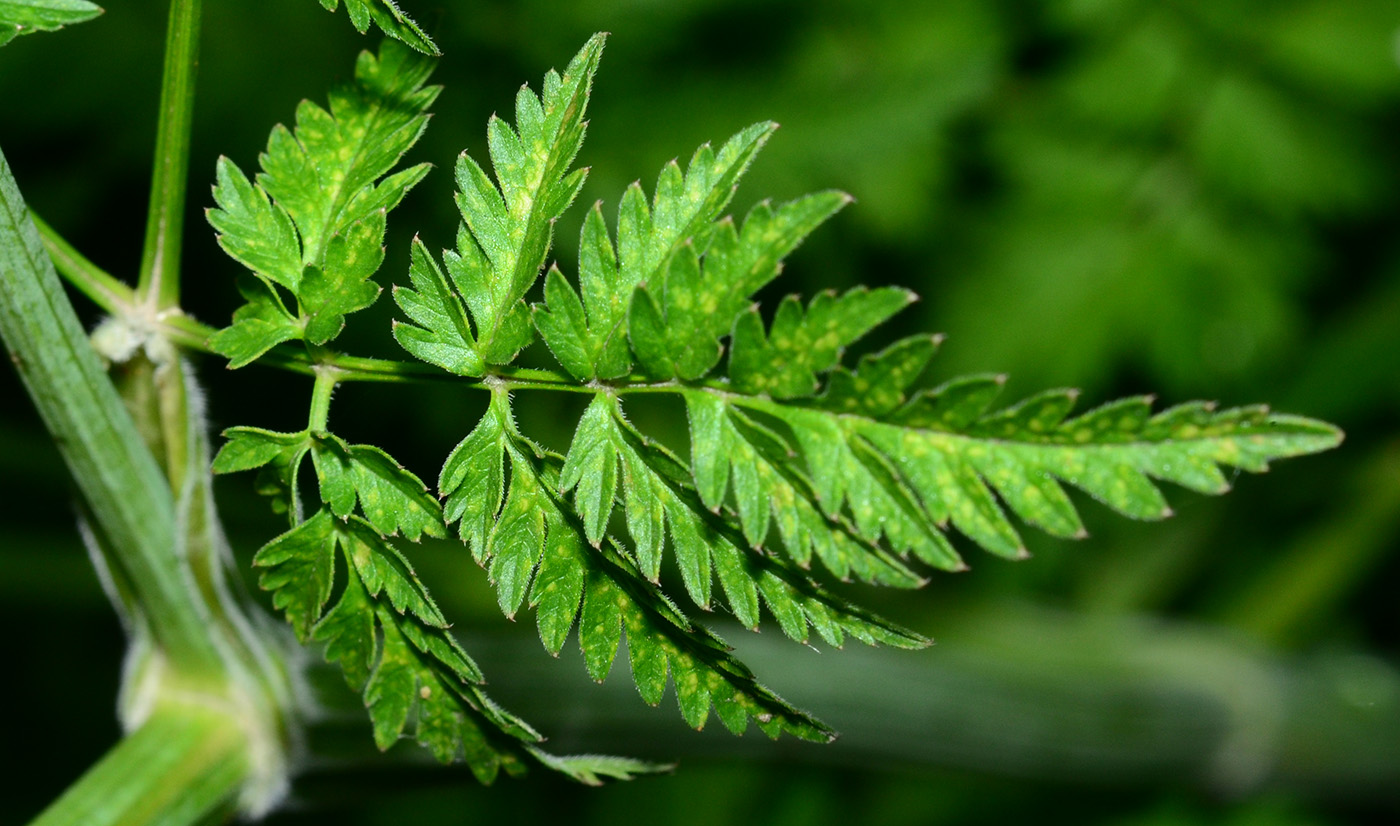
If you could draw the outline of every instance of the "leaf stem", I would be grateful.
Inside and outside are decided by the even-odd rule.
[[[474,378],[455,375],[424,363],[351,356],[320,347],[314,355],[294,343],[273,348],[255,363],[316,377],[319,367],[336,368],[336,382],[422,383],[429,382],[449,382],[468,387],[484,387],[488,378],[510,390],[543,390],[592,394],[598,391],[598,386],[582,383],[561,370],[498,366],[487,376]],[[59,273],[77,289],[113,316],[128,314],[137,301],[133,290],[86,258],[54,230],[35,216],[35,223]],[[217,355],[207,342],[216,329],[184,314],[177,308],[168,308],[153,321],[156,329],[162,336],[185,349]],[[673,382],[655,382],[643,377],[634,377],[629,381],[607,385],[620,393],[677,392],[681,386]],[[697,385],[712,390],[724,390],[723,382],[708,382]]]
[[[146,231],[137,293],[151,308],[158,310],[178,306],[180,288],[179,279],[183,222],[186,194],[202,0],[172,0],[169,14],[154,166]]]
[[[341,373],[339,368],[327,365],[319,365],[314,370],[315,380],[308,419],[308,429],[312,432],[322,432],[327,430],[329,410],[335,386],[340,381]]]

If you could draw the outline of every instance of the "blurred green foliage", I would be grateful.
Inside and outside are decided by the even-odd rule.
[[[408,159],[439,166],[393,216],[386,272],[406,273],[408,240],[417,231],[432,248],[449,245],[457,222],[447,169],[461,148],[483,153],[486,116],[507,109],[518,84],[564,62],[593,31],[611,31],[581,162],[594,168],[581,203],[601,198],[610,217],[625,184],[761,118],[782,123],[734,205],[838,186],[859,201],[797,252],[773,295],[866,283],[911,285],[925,298],[896,322],[949,334],[935,374],[1006,370],[1012,396],[1056,384],[1084,387],[1089,401],[1151,390],[1170,403],[1204,396],[1230,405],[1261,401],[1335,422],[1349,433],[1342,449],[1245,480],[1223,502],[1173,495],[1178,518],[1161,525],[1120,524],[1085,502],[1092,539],[1077,545],[1028,536],[1037,559],[1014,565],[985,559],[969,574],[939,577],[924,593],[888,595],[882,610],[945,643],[908,659],[1023,683],[1046,722],[1064,712],[1045,683],[1086,691],[1106,666],[1091,635],[1047,634],[1042,663],[1001,670],[996,657],[1027,657],[1024,647],[996,647],[1044,625],[1080,630],[1108,617],[1146,615],[1190,632],[1176,661],[1185,674],[1202,662],[1198,636],[1228,652],[1210,660],[1225,674],[1263,664],[1316,677],[1316,653],[1338,650],[1369,663],[1338,691],[1393,706],[1400,609],[1395,597],[1400,539],[1400,70],[1396,58],[1400,10],[1392,0],[806,0],[472,0],[403,0],[445,54],[434,81],[447,85],[426,138]],[[1181,770],[1069,775],[1032,763],[1009,770],[947,750],[920,757],[894,743],[884,756],[810,748],[757,749],[761,762],[710,757],[684,762],[678,776],[588,792],[541,778],[479,790],[461,773],[360,767],[350,775],[313,771],[283,822],[401,823],[403,805],[423,824],[519,813],[612,823],[648,808],[669,823],[1085,823],[1133,826],[1290,826],[1371,821],[1400,807],[1400,754],[1380,744],[1381,781],[1339,776],[1297,784],[1276,776],[1230,788]],[[99,21],[43,38],[20,38],[0,53],[0,140],[33,207],[96,262],[124,276],[139,259],[164,20],[162,3],[113,5]],[[9,688],[37,721],[60,705],[73,711],[10,742],[28,770],[7,773],[0,820],[34,813],[110,743],[120,636],[75,536],[65,480],[9,367],[0,377],[0,478],[12,503],[0,516],[0,608],[10,629],[42,615],[55,631],[44,640],[13,633]],[[232,274],[201,217],[219,153],[249,167],[272,125],[349,73],[364,38],[308,0],[209,0],[197,112],[185,289],[200,318],[224,324],[237,301]],[[484,400],[442,387],[396,391],[344,388],[335,428],[353,440],[379,441],[426,476],[479,413]],[[263,401],[309,393],[309,382],[257,369],[230,374],[204,361],[213,424],[293,428],[302,414]],[[481,574],[429,546],[420,565],[465,635],[502,626]],[[220,481],[241,562],[274,528],[241,480]],[[712,748],[715,739],[656,724],[616,747],[661,757]],[[779,657],[750,662],[787,699],[828,716]],[[905,662],[907,703],[937,710],[960,696]],[[1028,602],[1061,612],[978,640],[978,620]],[[365,354],[394,353],[383,301],[378,323],[353,324],[345,344]],[[527,638],[482,663],[505,686],[539,646]],[[523,424],[562,447],[553,400],[522,403]],[[848,691],[891,692],[878,661],[841,684]],[[1325,724],[1281,762],[1329,758]],[[578,215],[560,224],[561,249],[573,249]],[[637,412],[680,428],[679,409]],[[906,726],[909,742],[956,734]],[[1266,699],[1246,714],[1298,708]],[[586,708],[564,730],[589,732]]]

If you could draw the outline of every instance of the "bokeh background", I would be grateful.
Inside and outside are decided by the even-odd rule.
[[[316,755],[277,824],[430,824],[545,817],[583,823],[1083,824],[1279,826],[1388,822],[1400,812],[1400,342],[1400,7],[1391,0],[578,0],[402,0],[446,52],[434,81],[447,85],[428,134],[409,159],[439,166],[393,216],[384,282],[403,278],[412,233],[441,248],[453,239],[450,163],[462,148],[483,156],[485,118],[510,111],[515,88],[564,63],[593,31],[611,31],[580,162],[593,168],[582,202],[602,199],[611,218],[623,187],[640,178],[649,190],[662,163],[764,118],[783,124],[747,178],[733,207],[835,186],[859,199],[796,253],[770,296],[864,283],[911,285],[924,298],[866,347],[921,329],[948,333],[931,380],[969,372],[1008,372],[1007,401],[1048,386],[1079,386],[1090,403],[1132,393],[1271,405],[1337,422],[1349,434],[1342,448],[1245,478],[1220,501],[1168,491],[1178,516],[1162,524],[1130,523],[1081,500],[1092,539],[1068,544],[1026,532],[1035,559],[1013,565],[970,551],[971,573],[939,577],[915,595],[856,589],[851,595],[939,640],[928,652],[818,652],[714,623],[770,686],[846,734],[829,748],[686,730],[670,697],[655,711],[638,701],[622,661],[601,688],[586,679],[577,656],[547,657],[528,623],[502,621],[480,570],[448,545],[414,549],[414,560],[492,679],[494,697],[544,728],[559,749],[612,751],[681,762],[676,775],[587,791],[541,775],[480,789],[464,770],[423,767],[406,744],[379,758],[346,692],[316,678],[327,711],[310,733]],[[6,743],[0,822],[29,819],[112,742],[122,636],[77,540],[69,481],[8,364],[0,368],[0,586]],[[139,259],[164,23],[163,3],[111,3],[103,19],[54,35],[19,39],[0,52],[0,141],[32,206],[102,267],[129,276]],[[224,324],[236,303],[234,271],[201,218],[219,153],[251,168],[271,126],[349,75],[355,51],[374,43],[310,0],[208,0],[194,150],[186,270],[187,308],[205,321]],[[348,439],[380,443],[428,479],[483,404],[467,389],[352,387],[339,393],[331,424]],[[200,357],[213,426],[300,427],[310,382],[254,367],[233,374]],[[278,528],[245,477],[218,482],[240,565]],[[565,447],[573,410],[554,398],[520,397],[521,423],[545,443]],[[394,355],[387,300],[351,325],[344,343],[356,353]],[[559,223],[557,259],[572,272],[578,216]],[[675,409],[638,412],[664,438],[682,432]]]

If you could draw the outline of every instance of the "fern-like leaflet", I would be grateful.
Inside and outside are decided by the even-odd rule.
[[[775,128],[762,122],[663,170],[651,199],[635,184],[621,198],[615,238],[599,205],[583,219],[577,282],[547,264],[555,220],[574,202],[587,170],[572,168],[584,138],[586,105],[604,44],[598,35],[537,93],[521,89],[513,125],[494,117],[487,128],[491,170],[464,153],[456,164],[461,230],[441,264],[418,238],[410,249],[409,284],[393,290],[407,323],[395,323],[394,338],[412,355],[491,393],[487,411],[445,460],[435,496],[377,447],[350,445],[325,431],[325,406],[336,382],[357,379],[357,364],[327,350],[346,314],[373,300],[384,214],[420,176],[417,166],[383,179],[416,137],[433,93],[420,87],[426,72],[400,48],[364,59],[356,83],[399,94],[393,141],[379,140],[359,178],[327,195],[284,183],[298,169],[282,158],[315,157],[318,131],[352,143],[371,132],[354,126],[364,107],[306,111],[295,135],[276,131],[256,184],[221,161],[213,222],[227,251],[253,271],[248,304],[214,342],[237,366],[298,338],[306,343],[318,380],[311,425],[294,435],[237,427],[215,464],[220,471],[262,468],[264,486],[289,513],[293,528],[257,553],[263,583],[303,639],[318,639],[365,697],[380,746],[391,744],[411,717],[419,740],[444,759],[462,754],[483,779],[528,757],[586,779],[645,769],[625,762],[571,763],[538,751],[535,732],[485,699],[477,671],[390,537],[457,536],[487,573],[506,617],[532,608],[543,646],[557,654],[575,632],[590,676],[605,679],[625,639],[633,680],[645,702],[659,703],[671,683],[685,721],[699,729],[712,712],[736,734],[753,720],[765,733],[826,741],[833,732],[763,687],[717,636],[683,612],[663,585],[670,556],[688,600],[701,612],[721,607],[747,628],[759,628],[765,612],[794,640],[921,647],[928,641],[834,595],[820,581],[813,559],[835,579],[911,588],[925,583],[926,569],[961,570],[963,540],[1010,559],[1026,555],[1009,513],[1056,536],[1082,537],[1083,525],[1063,486],[1076,487],[1131,518],[1158,519],[1171,513],[1155,480],[1215,494],[1228,488],[1221,465],[1261,472],[1274,459],[1324,450],[1341,439],[1332,426],[1255,407],[1221,411],[1196,402],[1154,413],[1147,397],[1120,400],[1072,417],[1075,393],[1055,390],[995,410],[1001,377],[975,376],[930,386],[923,378],[940,338],[912,336],[845,366],[844,351],[915,299],[906,289],[860,289],[784,299],[766,325],[751,296],[780,274],[783,261],[807,235],[851,201],[844,193],[822,192],[782,204],[758,203],[741,222],[723,214],[740,179]],[[591,395],[564,456],[546,450],[522,433],[512,414],[512,393],[554,390]],[[690,445],[686,461],[639,430],[627,417],[628,396],[671,394],[685,405]],[[515,362],[537,333],[563,370],[524,369]],[[305,519],[296,471],[309,453],[316,471],[319,502]],[[542,301],[526,304],[543,271]],[[331,255],[337,243],[363,256]],[[319,279],[344,289],[307,289]]]
[[[490,782],[502,769],[515,775],[532,759],[588,783],[659,768],[632,760],[593,756],[556,756],[540,750],[541,735],[486,697],[480,670],[449,630],[448,622],[391,538],[445,537],[441,506],[418,478],[377,447],[349,444],[325,429],[329,398],[339,372],[320,367],[308,428],[295,434],[234,427],[213,464],[216,474],[259,469],[260,487],[290,519],[291,528],[265,545],[254,557],[260,580],[301,640],[323,642],[327,659],[339,664],[350,687],[362,693],[378,747],[388,749],[411,724],[416,740],[442,761],[464,760],[482,782]],[[378,56],[361,54],[354,84],[334,91],[329,112],[307,102],[299,109],[296,131],[275,128],[257,182],[249,181],[228,158],[218,161],[217,208],[208,214],[224,249],[252,272],[239,287],[250,302],[234,314],[234,324],[211,338],[211,347],[240,367],[284,342],[300,339],[314,358],[343,330],[345,315],[371,305],[380,292],[370,279],[382,263],[385,215],[429,169],[425,163],[391,175],[390,170],[421,134],[436,88],[422,88],[432,63],[387,40]],[[316,472],[317,494],[309,517],[298,479],[308,455]]]

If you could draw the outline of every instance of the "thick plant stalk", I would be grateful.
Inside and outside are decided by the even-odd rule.
[[[123,693],[123,722],[130,733],[71,792],[81,801],[114,784],[158,784],[161,790],[133,797],[107,793],[101,820],[65,795],[40,821],[46,823],[196,823],[225,810],[266,811],[285,789],[283,713],[291,704],[279,658],[229,594],[223,575],[224,545],[208,488],[208,458],[197,398],[173,349],[157,335],[141,343],[145,354],[162,354],[128,381],[128,402],[124,404],[69,304],[4,159],[0,154],[0,335],[77,483],[90,523],[89,544],[126,618],[133,642]],[[208,762],[200,774],[182,779],[181,771],[147,772],[163,760],[180,767]],[[151,799],[177,800],[173,808],[151,807]]]
[[[76,317],[26,210],[4,156],[0,153],[0,331],[11,358],[70,469],[96,525],[121,560],[121,574],[134,587],[164,653],[178,670],[220,677],[223,663],[208,633],[205,614],[189,598],[182,572],[172,565],[176,544],[174,499],[163,473],[142,439]]]

